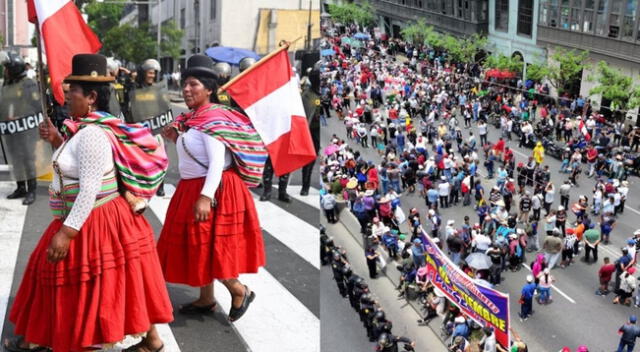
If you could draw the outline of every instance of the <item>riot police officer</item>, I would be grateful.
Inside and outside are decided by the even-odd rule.
[[[353,296],[350,302],[353,308],[358,312],[359,312],[360,306],[360,300],[363,295],[369,293],[368,283],[362,278],[359,279],[361,280],[357,280],[354,286],[353,292]]]
[[[322,109],[320,95],[320,63],[318,61],[310,71],[308,77],[310,84],[309,86],[305,86],[302,93],[302,99],[315,150],[317,154],[320,149],[320,114],[322,113]],[[304,196],[308,195],[311,179],[312,172],[316,161],[314,160],[302,168],[302,186],[300,194]]]
[[[224,62],[216,62],[213,68],[217,76],[218,87],[222,87],[225,84],[230,80],[232,71],[231,67],[228,63]],[[231,99],[226,91],[221,92],[223,93],[217,93],[218,101],[220,104],[232,107]]]
[[[333,238],[326,234],[326,228],[321,225],[320,228],[320,259],[322,265],[328,265],[330,261],[331,252],[334,246],[333,242]]]
[[[398,352],[398,343],[400,342],[410,346],[412,351],[415,346],[415,342],[408,338],[403,336],[397,336],[390,333],[382,333],[379,337],[377,341],[376,351],[383,352]]]
[[[42,110],[38,85],[36,81],[27,77],[27,68],[24,60],[18,53],[8,52],[3,63],[5,70],[5,78],[2,90],[3,99],[0,116],[0,121],[4,120],[8,121],[17,120]],[[7,134],[3,137],[12,169],[12,173],[16,181],[17,189],[6,197],[9,199],[16,199],[23,198],[23,205],[29,205],[35,202],[37,184],[36,153],[38,139],[36,130],[35,134],[28,132]]]
[[[352,273],[350,277],[346,280],[346,287],[347,293],[351,306],[355,308],[355,301],[354,301],[356,285],[358,285],[363,279],[362,277],[354,273]]]
[[[349,265],[343,259],[341,255],[338,251],[334,250],[332,257],[332,261],[331,268],[332,266],[333,275],[338,287],[340,293],[343,297],[347,297],[346,287],[344,277],[343,269],[345,265]]]
[[[391,331],[392,325],[391,321],[387,320],[385,312],[380,308],[375,312],[373,319],[372,328],[372,335],[373,341],[377,341],[377,340],[382,333],[390,333]]]

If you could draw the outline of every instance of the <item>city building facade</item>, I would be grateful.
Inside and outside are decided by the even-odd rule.
[[[35,26],[31,23],[27,21],[27,3],[23,0],[7,0],[5,1],[0,1],[0,34],[3,40],[2,43],[3,47],[17,52],[24,57],[26,57],[33,61],[37,60],[37,52],[35,48],[32,44],[32,40],[35,30]]]
[[[169,72],[181,69],[189,56],[195,53],[201,53],[211,46],[220,45],[252,50],[260,54],[265,54],[277,48],[281,40],[293,41],[302,33],[306,34],[291,46],[291,52],[305,47],[307,27],[311,22],[311,39],[318,39],[320,35],[320,0],[245,0],[241,1],[225,0],[161,0],[126,12],[121,22],[135,23],[149,20],[151,30],[156,30],[159,20],[163,23],[173,20],[184,33],[181,45],[181,57],[175,61],[171,58],[161,58],[161,64],[164,71]]]

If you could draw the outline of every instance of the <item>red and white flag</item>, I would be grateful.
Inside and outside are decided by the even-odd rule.
[[[588,130],[585,125],[583,120],[580,120],[578,126],[579,130],[584,137],[587,142],[589,142],[591,138],[590,134],[589,134]]]
[[[96,53],[101,47],[100,41],[84,20],[80,12],[72,0],[27,0],[29,21],[38,23],[44,50],[46,54],[52,90],[55,98],[60,104],[64,104],[64,93],[62,87],[62,80],[71,73],[72,59],[74,55],[82,53]]]
[[[274,170],[275,174],[279,176],[296,170],[308,164],[316,158],[316,153],[311,136],[299,89],[298,82],[291,67],[286,49],[281,51],[262,62],[258,62],[247,74],[231,84],[226,90],[229,94],[246,113],[252,122],[267,148]]]

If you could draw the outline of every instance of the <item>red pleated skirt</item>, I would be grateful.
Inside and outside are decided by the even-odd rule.
[[[247,187],[233,168],[223,172],[221,183],[216,194],[217,205],[212,211],[208,220],[200,222],[194,221],[194,206],[205,182],[205,178],[187,179],[180,180],[169,206],[157,248],[164,276],[167,282],[183,284],[199,287],[211,284],[215,278],[220,280],[234,278],[243,273],[257,273],[258,268],[265,265],[265,255],[262,234],[253,199]]]
[[[54,263],[47,261],[47,249],[52,238],[62,226],[62,221],[55,219],[47,228],[30,257],[29,261],[8,318],[15,324],[15,335],[23,335],[26,341],[51,348],[55,351],[83,351],[94,345],[119,342],[127,335],[142,334],[153,324],[173,321],[172,308],[154,245],[153,230],[144,217],[133,214],[125,198],[119,197],[93,210],[76,237],[71,241],[68,253],[64,260]]]

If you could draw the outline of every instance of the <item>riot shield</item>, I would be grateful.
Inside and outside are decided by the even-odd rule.
[[[163,81],[150,86],[134,89],[130,94],[130,111],[128,123],[141,123],[148,127],[154,135],[160,134],[162,128],[173,121],[173,117],[169,101],[166,85]]]
[[[33,179],[50,173],[52,149],[50,145],[39,137],[38,125],[44,120],[38,85],[33,79],[24,79],[17,83],[3,86],[0,91],[0,137],[8,163],[11,167],[12,177],[18,181]]]
[[[123,115],[121,109],[120,101],[117,90],[116,86],[114,84],[110,84],[109,90],[110,90],[109,108],[109,112],[112,115],[121,119],[123,119]]]

